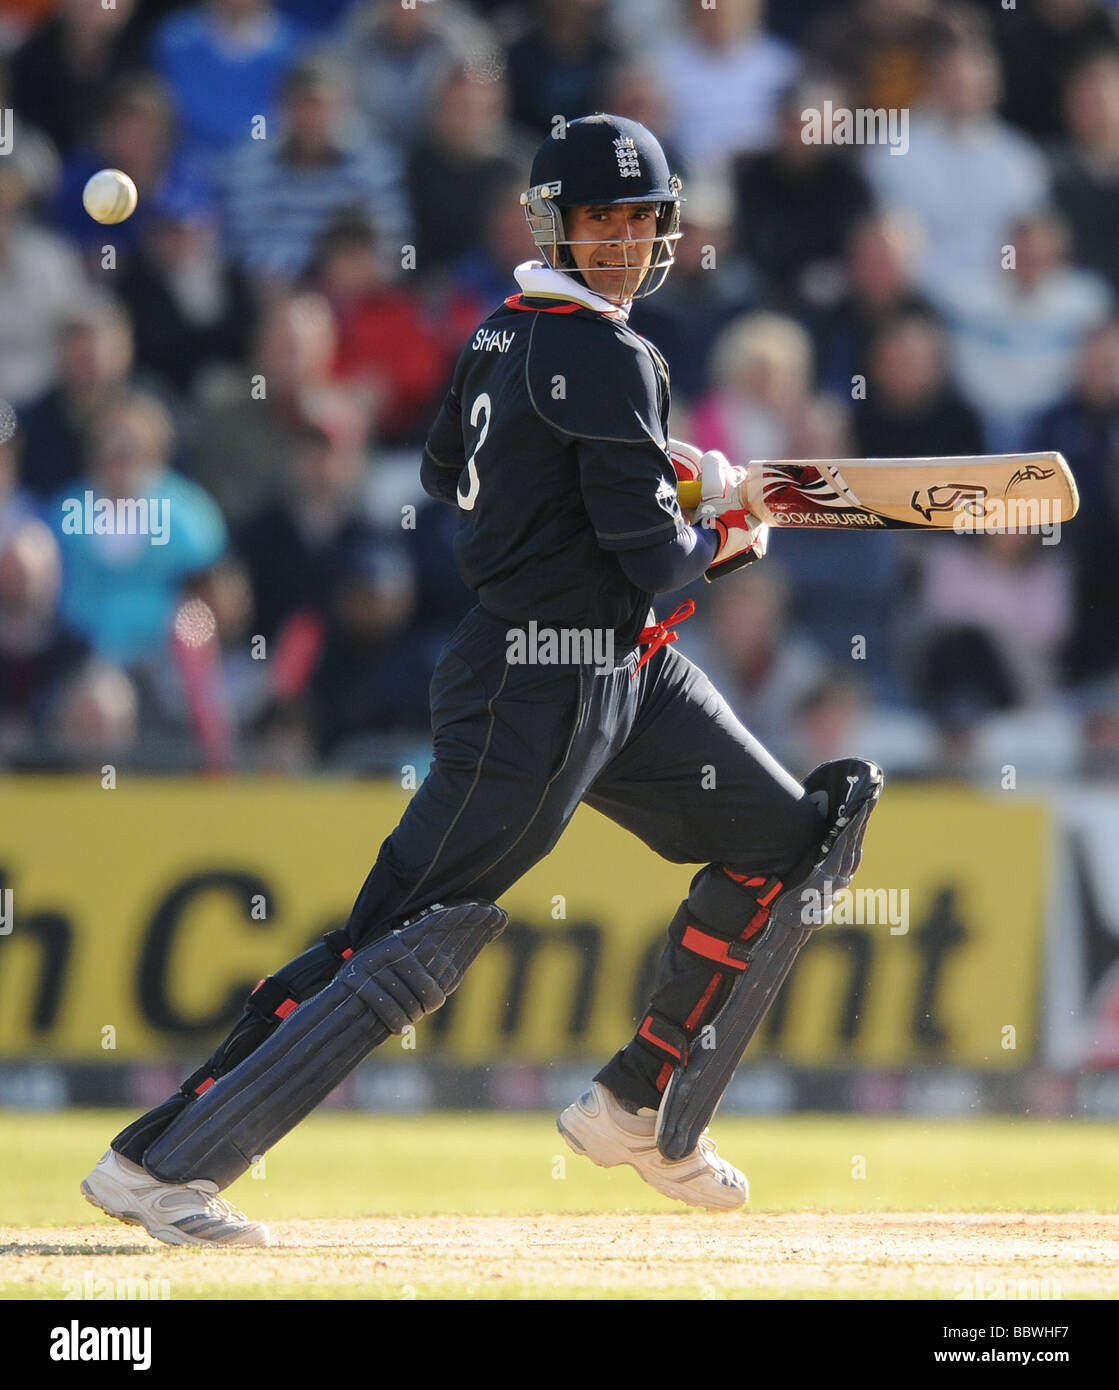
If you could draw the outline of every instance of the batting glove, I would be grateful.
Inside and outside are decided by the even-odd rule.
[[[702,486],[701,503],[694,511],[694,524],[716,530],[719,542],[714,561],[704,573],[709,582],[763,557],[767,551],[769,528],[740,504],[740,484],[745,481],[746,469],[731,464],[720,451],[708,451],[700,456],[696,465]]]

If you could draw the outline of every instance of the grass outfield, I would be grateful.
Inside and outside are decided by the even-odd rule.
[[[720,1149],[749,1174],[753,1198],[744,1212],[712,1217],[659,1197],[627,1168],[601,1171],[567,1151],[549,1115],[441,1114],[402,1118],[341,1113],[316,1115],[269,1153],[262,1174],[242,1178],[227,1194],[253,1217],[270,1222],[276,1246],[268,1251],[173,1249],[97,1213],[78,1194],[77,1184],[129,1113],[68,1112],[59,1114],[3,1114],[0,1124],[0,1296],[57,1299],[90,1280],[167,1279],[172,1298],[303,1297],[926,1297],[998,1296],[999,1281],[1055,1280],[1063,1297],[1119,1297],[1119,1126],[1096,1123],[991,1119],[963,1121],[850,1117],[731,1118],[716,1121]]]

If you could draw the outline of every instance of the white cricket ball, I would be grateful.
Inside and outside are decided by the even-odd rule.
[[[83,191],[83,204],[88,214],[97,222],[108,225],[121,223],[133,214],[136,208],[138,199],[137,189],[132,179],[119,169],[101,169],[87,181]]]

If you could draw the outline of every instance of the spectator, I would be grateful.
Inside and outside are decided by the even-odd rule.
[[[258,279],[290,284],[308,268],[316,240],[334,216],[344,209],[362,209],[372,218],[386,245],[397,246],[403,243],[408,217],[396,152],[378,139],[360,138],[348,122],[348,84],[343,70],[329,59],[317,58],[301,61],[286,78],[283,89],[283,127],[281,139],[248,143],[230,163],[224,186],[229,251],[236,263]]]
[[[356,87],[357,101],[372,132],[378,132],[403,149],[417,141],[435,101],[435,91],[451,68],[471,60],[479,73],[492,75],[498,58],[493,39],[464,6],[452,0],[440,0],[439,4],[400,5],[399,0],[358,0],[338,36],[335,52],[350,67]]]
[[[325,33],[335,26],[352,6],[353,0],[277,0],[277,9],[301,30],[314,31],[318,33]]]
[[[1106,276],[1114,290],[1119,290],[1119,251],[1114,230],[1119,226],[1119,54],[1109,53],[1089,60],[1073,72],[1065,91],[1065,113],[1068,142],[1054,153],[1054,199],[1071,226],[1073,260],[1080,266]]]
[[[912,221],[889,215],[873,214],[860,223],[849,238],[844,253],[844,293],[834,305],[808,312],[805,316],[816,346],[819,386],[842,397],[851,397],[858,376],[866,376],[868,347],[880,325],[899,314],[912,311],[931,313],[931,306],[915,285],[913,270],[920,238]]]
[[[1046,213],[1024,218],[1012,228],[1013,267],[993,269],[957,284],[940,301],[948,317],[956,380],[965,399],[979,412],[984,422],[987,445],[992,453],[1019,450],[1037,414],[1055,403],[1069,387],[1077,348],[1085,333],[1105,320],[1113,303],[1110,288],[1097,274],[1067,265],[1067,228],[1056,214]]]
[[[207,204],[186,186],[166,189],[152,204],[147,229],[134,255],[129,258],[119,277],[119,294],[132,315],[138,365],[158,375],[185,396],[214,376],[215,369],[244,362],[256,316],[256,306],[245,277],[221,256],[216,218]]]
[[[487,211],[503,188],[515,175],[526,188],[532,153],[506,127],[506,92],[504,80],[480,80],[463,66],[450,70],[437,92],[424,135],[408,157],[407,181],[416,227],[417,266],[422,275],[450,267],[456,259],[481,247]]]
[[[600,109],[637,121],[656,132],[670,169],[687,181],[688,171],[674,143],[663,134],[668,129],[667,96],[662,84],[658,68],[646,58],[624,57],[611,67],[604,75],[605,88]]]
[[[856,222],[870,211],[871,195],[865,180],[842,148],[806,141],[803,111],[810,109],[821,111],[845,106],[847,100],[839,87],[818,85],[792,87],[779,101],[775,150],[740,157],[733,168],[733,180],[736,209],[736,251],[747,258],[777,301],[791,307],[797,298],[818,302],[824,294],[834,296],[843,248]]]
[[[122,669],[107,662],[92,661],[75,673],[63,686],[54,705],[48,733],[48,744],[52,760],[71,770],[90,768],[98,770],[107,759],[118,762],[135,748],[140,731],[140,701],[134,682]]]
[[[510,173],[494,189],[484,213],[480,244],[466,252],[449,267],[448,275],[453,297],[447,304],[450,339],[460,347],[479,321],[516,289],[512,274],[517,265],[540,256],[527,225],[519,199],[526,180],[519,174]]]
[[[1073,621],[1071,572],[1066,559],[1036,536],[1009,534],[977,538],[947,534],[926,537],[920,553],[922,561],[913,623],[925,631],[917,664],[917,691],[920,702],[948,724],[964,723],[994,711],[1040,704],[1055,695],[1061,653]]]
[[[691,174],[717,175],[736,153],[766,149],[774,140],[778,96],[797,76],[799,61],[794,50],[762,30],[760,0],[720,0],[717,6],[708,7],[699,0],[688,0],[688,32],[683,38],[665,41],[655,52],[654,61],[669,104],[670,119],[669,134]]]
[[[676,0],[610,0],[607,13],[608,32],[612,41],[622,52],[643,58],[650,49],[669,40],[681,40],[685,31],[684,7]]]
[[[49,17],[57,7],[57,0],[8,0],[4,11],[0,16],[0,52],[7,53],[18,47],[29,35],[34,28]]]
[[[1106,52],[1119,54],[1119,30],[1114,12],[1096,0],[1035,0],[1010,22],[996,26],[1005,77],[1002,110],[1006,118],[1035,138],[1048,141],[1061,135],[1061,97],[1069,74],[1084,58]]]
[[[138,56],[125,31],[134,7],[133,0],[117,0],[111,7],[85,0],[62,0],[55,15],[36,28],[13,56],[11,66],[11,98],[21,117],[48,135],[64,156],[88,130],[90,115],[113,79],[136,63]]]
[[[48,499],[59,487],[77,477],[84,465],[88,430],[94,417],[120,394],[131,377],[133,362],[133,341],[130,320],[118,302],[90,289],[68,307],[59,334],[59,382],[26,409],[22,416],[24,485],[40,499]]]
[[[383,547],[376,530],[361,512],[360,493],[366,465],[364,451],[366,418],[352,396],[333,387],[303,394],[293,447],[280,495],[248,518],[236,533],[236,551],[247,565],[252,585],[256,628],[271,646],[281,638],[283,628],[297,615],[309,613],[321,624],[340,578],[368,552],[380,552]]]
[[[61,582],[61,562],[57,543],[47,526],[31,517],[9,531],[0,533],[0,756],[25,758],[45,736],[52,705],[65,681],[88,663],[88,643],[58,622],[58,601]]]
[[[36,517],[37,510],[33,496],[20,482],[20,455],[23,437],[10,426],[0,422],[0,549],[23,523]]]
[[[89,642],[98,657],[125,666],[162,660],[166,652],[173,616],[185,587],[219,560],[226,549],[226,530],[215,503],[202,489],[168,469],[173,433],[170,417],[155,398],[134,390],[107,406],[92,424],[88,473],[57,493],[48,513],[62,550],[65,570],[60,615]]]
[[[1077,480],[1082,512],[1068,538],[1074,549],[1088,529],[1102,523],[1113,524],[1109,515],[1119,498],[1119,320],[1112,319],[1087,333],[1080,347],[1068,393],[1038,419],[1029,446],[1039,450],[1055,449],[1063,454]]]
[[[675,245],[675,265],[663,288],[654,296],[636,301],[630,317],[631,326],[655,343],[664,354],[671,371],[674,409],[682,410],[694,404],[705,394],[713,345],[722,327],[751,308],[756,284],[746,269],[731,256],[732,211],[729,197],[722,183],[688,184],[687,218],[682,239]]]
[[[209,769],[228,768],[243,751],[246,734],[263,717],[278,694],[272,678],[281,663],[253,650],[253,617],[251,587],[246,568],[238,558],[229,554],[190,583],[190,595],[176,610],[171,659],[152,666],[144,672],[142,709],[145,737],[156,745],[187,744]]]
[[[170,14],[154,33],[151,45],[152,62],[172,92],[179,123],[179,153],[191,176],[204,181],[215,174],[219,157],[253,136],[253,122],[263,118],[270,139],[281,80],[298,56],[301,39],[294,27],[276,11],[270,0],[206,0]]]
[[[1076,565],[1076,622],[1065,654],[1067,675],[1077,683],[1119,671],[1119,589],[1115,577],[1116,556],[1119,552],[1119,324],[1113,320],[1087,335],[1080,352],[1070,393],[1039,420],[1031,443],[1034,448],[1059,450],[1066,458],[1077,481],[1081,502],[1079,515],[1061,539]]]
[[[513,119],[542,137],[550,133],[557,113],[569,119],[605,108],[602,98],[605,73],[617,54],[603,32],[605,0],[537,0],[535,23],[508,49],[508,57]]]
[[[65,161],[54,209],[54,223],[69,239],[99,259],[101,247],[110,237],[122,261],[136,246],[150,222],[154,198],[176,178],[168,166],[174,135],[173,114],[164,84],[153,75],[131,73],[116,81],[105,94],[101,112],[93,124],[92,138],[78,143]],[[125,222],[115,225],[110,233],[90,218],[83,205],[82,194],[87,180],[102,168],[120,168],[136,183],[139,197],[135,212]]]
[[[1046,202],[1049,177],[1042,156],[1027,139],[995,116],[999,77],[996,57],[986,41],[973,32],[956,35],[930,64],[926,103],[914,112],[909,123],[909,148],[905,157],[895,157],[885,145],[867,147],[864,167],[884,211],[911,211],[919,220],[925,232],[925,254],[918,278],[934,297],[949,293],[960,277],[997,268],[1007,226]]]
[[[870,342],[867,366],[866,400],[856,400],[853,406],[853,425],[858,457],[918,457],[938,455],[975,455],[983,452],[982,428],[975,412],[960,398],[948,375],[944,332],[935,318],[921,312],[907,311],[883,322]]]
[[[882,724],[875,716],[859,685],[839,669],[833,667],[815,686],[805,691],[791,710],[790,751],[789,762],[796,775],[802,778],[822,763],[849,756],[847,749],[859,745],[858,739]]]
[[[343,552],[339,572],[328,599],[324,647],[309,690],[312,727],[320,756],[329,756],[335,765],[359,757],[362,740],[396,731],[429,732],[428,686],[443,634],[433,635],[406,627],[414,607],[414,580],[399,545],[382,537],[375,542],[365,537],[351,556]]]
[[[3,156],[5,162],[14,166],[25,182],[31,202],[37,207],[44,205],[54,196],[61,176],[61,161],[52,139],[27,120],[22,111],[14,109],[9,68],[3,53],[3,44],[0,40],[0,112],[6,113],[0,118],[0,140],[7,151]]]
[[[277,498],[290,463],[293,425],[300,413],[300,392],[327,384],[337,346],[330,307],[319,295],[304,293],[277,299],[265,312],[257,328],[250,369],[231,397],[206,405],[197,412],[190,440],[190,473],[216,498],[226,519],[234,526]]]
[[[751,459],[813,457],[812,451],[802,452],[797,444],[808,428],[811,411],[812,351],[809,335],[794,320],[767,313],[751,313],[734,320],[716,337],[711,356],[712,391],[697,404],[692,428],[700,448],[723,450],[733,462]]]
[[[424,441],[440,397],[447,387],[457,350],[451,348],[409,285],[391,286],[375,234],[367,219],[351,217],[330,227],[321,240],[309,282],[329,302],[333,311],[337,344],[332,375],[339,381],[362,385],[372,399],[379,440],[392,444]]]
[[[682,648],[704,669],[731,706],[734,713],[780,761],[792,751],[791,713],[799,701],[817,687],[827,668],[824,656],[798,625],[789,610],[789,586],[779,560],[769,556],[765,565],[753,568],[734,586],[713,585],[703,615],[699,641],[693,635]]]
[[[47,391],[57,379],[59,331],[72,304],[80,297],[85,285],[81,264],[73,249],[54,234],[35,226],[26,214],[27,186],[17,169],[0,161],[0,395],[18,409]]]
[[[922,99],[927,69],[939,46],[952,33],[955,16],[952,7],[933,0],[857,0],[852,4],[823,8],[808,42],[809,65],[840,78],[853,91],[858,105],[875,109],[909,109]]]

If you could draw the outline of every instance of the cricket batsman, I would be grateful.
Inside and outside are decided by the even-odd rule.
[[[93,1204],[169,1243],[267,1245],[268,1232],[218,1195],[314,1108],[377,1046],[442,1005],[479,952],[505,928],[500,896],[553,848],[581,801],[611,818],[668,861],[700,866],[670,921],[651,995],[636,1031],[557,1121],[568,1146],[600,1166],[627,1164],[660,1193],[699,1207],[733,1210],[748,1200],[747,1178],[718,1154],[706,1128],[746,1048],[817,920],[805,924],[802,902],[850,882],[883,777],[875,764],[853,757],[821,766],[801,786],[745,729],[702,671],[674,651],[675,627],[695,605],[657,622],[651,601],[704,575],[714,581],[765,555],[767,531],[739,502],[740,468],[669,439],[669,374],[659,351],[626,324],[632,302],[664,284],[680,234],[681,188],[653,134],[635,121],[599,113],[569,122],[538,149],[522,204],[542,258],[516,267],[518,290],[488,316],[465,347],[423,453],[424,489],[460,512],[455,560],[477,602],[443,650],[430,687],[435,754],[430,773],[379,853],[345,925],[257,986],[232,1033],[176,1094],[123,1130],[81,1186]],[[678,478],[700,481],[703,499],[689,519],[677,501]],[[531,659],[542,634],[562,659]],[[598,661],[569,639],[593,633]]]

